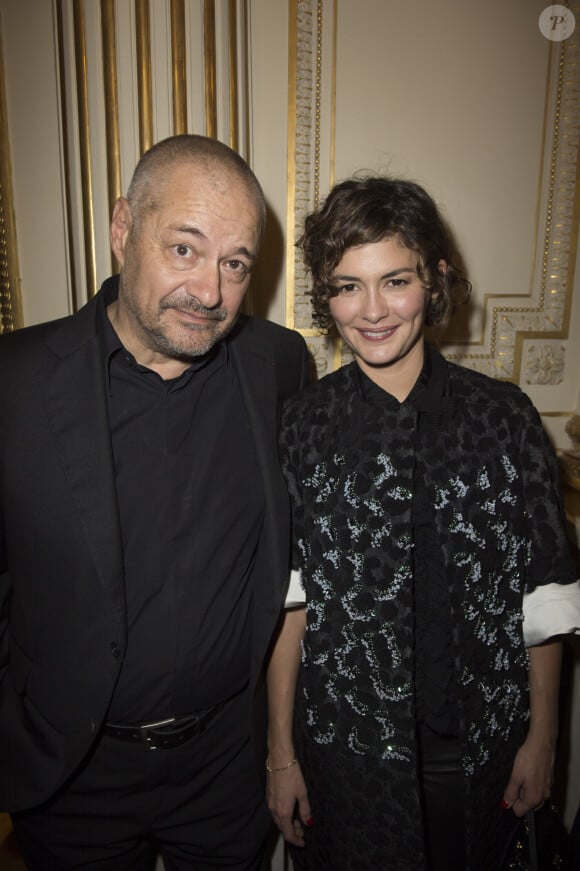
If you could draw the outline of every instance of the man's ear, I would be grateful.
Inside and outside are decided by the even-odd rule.
[[[128,202],[125,198],[121,197],[115,201],[110,228],[110,238],[112,250],[119,264],[122,266],[124,261],[124,253],[127,240],[131,225],[131,215]]]

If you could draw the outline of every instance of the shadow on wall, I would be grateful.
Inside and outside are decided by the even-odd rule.
[[[266,209],[266,221],[265,230],[258,259],[252,277],[249,302],[247,313],[257,317],[267,319],[283,269],[285,253],[284,236],[281,224],[268,203]]]

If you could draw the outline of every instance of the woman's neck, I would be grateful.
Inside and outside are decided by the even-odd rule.
[[[412,390],[423,368],[425,353],[424,342],[421,338],[405,356],[388,365],[374,366],[357,359],[357,362],[362,371],[376,384],[402,403],[408,396]]]

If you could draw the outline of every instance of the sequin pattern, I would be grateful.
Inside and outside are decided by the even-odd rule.
[[[413,686],[413,549],[410,535],[415,459],[413,436],[419,416],[415,403],[363,401],[352,364],[320,381],[285,407],[280,453],[293,504],[297,568],[301,569],[307,596],[308,633],[304,643],[296,706],[296,737],[317,817],[316,833],[309,833],[309,847],[294,861],[297,869],[368,869],[380,867],[403,871],[421,867],[421,826],[412,831],[404,821],[421,819],[417,786]],[[437,367],[446,374],[453,405],[445,409],[445,423],[434,430],[425,459],[433,515],[448,569],[459,656],[457,670],[463,726],[465,774],[500,789],[525,729],[527,717],[527,656],[521,632],[523,591],[539,583],[568,580],[560,508],[553,484],[557,470],[533,407],[519,389],[449,364],[433,353]],[[495,825],[493,814],[475,795],[469,799],[482,818],[474,827],[473,856],[477,857],[477,832],[485,822]],[[378,796],[381,810],[374,833],[367,815],[369,790]],[[542,577],[533,576],[538,556],[542,566]],[[343,791],[348,813],[335,794]],[[360,820],[352,808],[365,809]],[[474,857],[470,869],[481,868]]]

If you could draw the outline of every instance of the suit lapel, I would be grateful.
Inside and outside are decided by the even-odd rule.
[[[279,466],[277,448],[277,381],[273,358],[256,350],[251,328],[243,327],[236,335],[230,345],[233,360],[237,373],[251,428],[255,438],[259,465],[261,470],[266,503],[263,539],[266,550],[266,577],[257,579],[262,593],[266,593],[269,603],[275,596],[275,608],[279,606],[280,589],[286,568],[283,556],[288,546],[288,535],[281,539],[288,521],[288,499]]]
[[[74,317],[64,321],[48,342],[57,360],[47,379],[47,402],[52,428],[63,465],[85,532],[86,542],[102,584],[110,591],[116,611],[121,615],[125,609],[122,547],[101,350],[96,328],[97,299],[94,299]],[[256,350],[256,340],[251,326],[247,325],[230,338],[230,348],[252,431],[254,435],[266,502],[264,529],[257,559],[256,592],[260,607],[277,612],[286,570],[288,503],[286,490],[279,467],[277,449],[277,379],[273,357]]]
[[[118,516],[115,480],[108,422],[108,416],[101,349],[95,326],[96,305],[94,300],[76,316],[64,322],[60,330],[50,338],[50,347],[58,357],[47,385],[47,405],[56,443],[70,488],[76,503],[85,533],[86,541],[101,582],[113,595],[115,610],[124,614],[124,596],[122,546]]]

